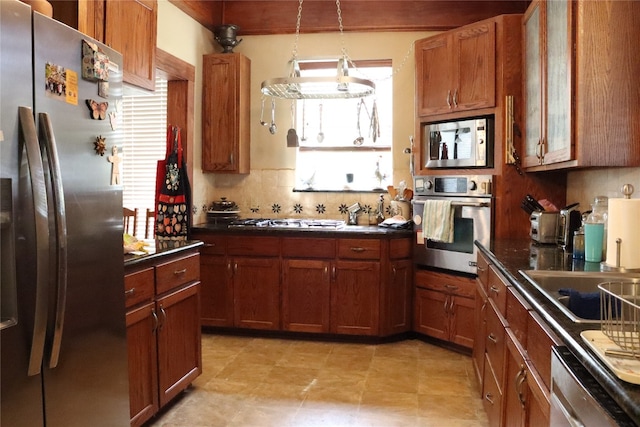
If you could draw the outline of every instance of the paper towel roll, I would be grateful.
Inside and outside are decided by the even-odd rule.
[[[635,269],[640,268],[640,199],[627,199],[617,198],[608,200],[607,242],[606,257],[606,264],[610,267],[616,267],[617,263],[617,247],[616,240],[621,238],[620,253],[620,261],[619,266],[628,269]]]

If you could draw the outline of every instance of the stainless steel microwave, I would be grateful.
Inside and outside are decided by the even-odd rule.
[[[493,145],[494,139],[493,124],[494,120],[492,116],[464,120],[433,123],[424,123],[422,131],[422,148],[425,155],[425,168],[456,168],[493,167]]]

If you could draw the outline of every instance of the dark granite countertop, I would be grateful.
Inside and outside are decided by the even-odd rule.
[[[197,248],[204,245],[202,241],[194,240],[188,240],[184,241],[176,241],[171,243],[170,247],[159,249],[155,244],[145,247],[146,253],[126,254],[124,256],[124,264],[125,268],[133,266],[142,263],[155,260],[159,258],[176,254],[183,251]]]
[[[398,229],[376,226],[378,225],[366,226],[358,226],[346,225],[340,228],[324,227],[300,228],[278,227],[229,227],[223,224],[201,223],[192,227],[191,232],[211,232],[227,234],[254,234],[274,236],[301,236],[308,237],[312,236],[331,237],[382,238],[397,238],[410,237],[413,235],[413,231],[409,229]]]
[[[489,250],[476,241],[478,247],[493,263],[496,267],[523,295],[585,367],[618,404],[636,423],[640,425],[640,385],[636,385],[620,380],[590,349],[583,341],[580,335],[581,330],[598,329],[599,325],[573,323],[556,307],[551,303],[531,284],[519,274],[517,270],[527,270],[531,269],[546,270],[599,271],[599,263],[574,262],[570,254],[555,246],[537,246],[530,240],[499,240],[493,242],[493,247]]]

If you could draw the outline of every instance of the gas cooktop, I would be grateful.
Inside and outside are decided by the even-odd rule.
[[[345,226],[345,222],[341,220],[300,219],[262,219],[252,218],[250,219],[240,219],[232,221],[228,224],[228,227],[235,228],[259,227],[282,228],[330,228],[337,229]]]

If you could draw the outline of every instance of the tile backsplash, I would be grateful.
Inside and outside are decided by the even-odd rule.
[[[596,196],[602,195],[611,198],[622,198],[621,187],[625,184],[632,184],[635,190],[631,197],[634,198],[640,198],[640,168],[609,168],[572,171],[568,174],[567,185],[567,204],[579,202],[581,211],[591,210],[590,206]]]

